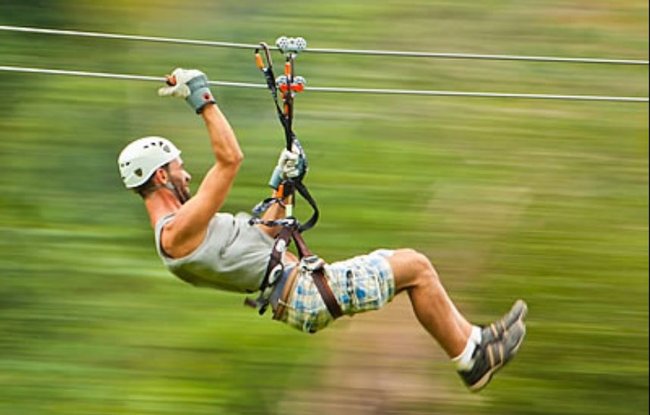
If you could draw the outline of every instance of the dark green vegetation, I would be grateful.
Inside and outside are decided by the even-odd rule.
[[[479,399],[468,400],[450,367],[429,372],[452,389],[455,398],[431,404],[405,402],[416,413],[491,414],[642,414],[648,411],[648,104],[632,104],[461,98],[389,97],[306,93],[298,98],[296,128],[313,165],[307,180],[324,210],[320,225],[306,237],[314,249],[332,261],[379,247],[411,246],[431,256],[461,308],[479,321],[493,317],[519,295],[530,304],[529,336],[519,359]],[[287,391],[316,388],[327,357],[337,346],[290,330],[241,306],[241,296],[191,288],[167,274],[154,253],[151,232],[139,199],[121,189],[114,158],[128,140],[152,133],[167,136],[184,149],[184,159],[197,184],[212,160],[202,124],[181,101],[157,98],[153,83],[1,73],[0,90],[0,414],[277,414]],[[390,1],[270,2],[253,1],[192,3],[112,1],[4,1],[0,8],[2,24],[20,25],[243,42],[272,41],[281,34],[304,36],[313,47],[410,50],[648,59],[648,4],[643,1]],[[648,67],[399,59],[305,54],[298,59],[298,71],[314,86],[344,86],[545,93],[648,96]],[[215,80],[262,82],[250,51],[188,47],[0,32],[0,64],[161,76],[176,66],[199,67]],[[283,139],[266,91],[221,88],[213,90],[238,134],[247,158],[226,209],[247,210],[267,193],[265,183]]]

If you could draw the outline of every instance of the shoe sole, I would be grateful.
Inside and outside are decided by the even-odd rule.
[[[525,325],[522,318],[521,318],[511,325],[512,326],[520,322],[523,328],[523,332],[516,345],[515,345],[510,353],[510,358],[504,362],[497,365],[492,368],[481,378],[474,384],[468,387],[471,392],[477,392],[484,388],[490,381],[495,373],[499,370],[515,357],[526,335],[526,330]]]

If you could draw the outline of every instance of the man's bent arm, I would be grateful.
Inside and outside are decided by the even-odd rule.
[[[201,114],[205,122],[216,161],[215,165],[210,168],[202,182],[195,196],[185,203],[177,212],[174,219],[164,230],[162,243],[164,249],[186,251],[190,252],[199,245],[204,238],[209,222],[223,205],[231,188],[243,158],[243,154],[240,148],[234,132],[228,121],[216,105],[211,104],[205,106]]]

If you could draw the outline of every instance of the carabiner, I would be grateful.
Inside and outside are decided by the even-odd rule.
[[[259,69],[263,71],[270,69],[272,70],[273,64],[270,52],[269,45],[264,42],[260,42],[260,47],[255,49],[255,54],[256,64]],[[266,66],[260,54],[260,48],[263,49],[265,55],[266,61]]]

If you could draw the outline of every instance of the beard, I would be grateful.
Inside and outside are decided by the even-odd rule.
[[[171,182],[173,189],[172,189],[180,202],[182,204],[186,203],[191,197],[191,193],[190,189],[188,185],[178,180],[173,180],[172,178]]]
[[[177,187],[177,196],[178,196],[181,203],[182,204],[186,203],[191,197],[191,192],[188,186],[183,186],[181,187]]]

